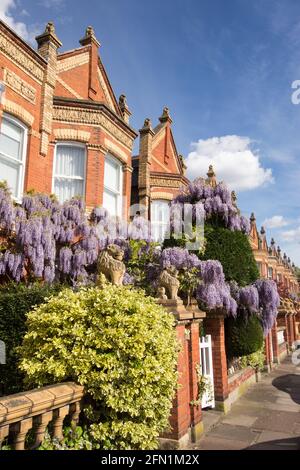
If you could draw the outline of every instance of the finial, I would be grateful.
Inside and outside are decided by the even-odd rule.
[[[126,95],[122,94],[121,94],[119,98],[119,105],[122,109],[123,108],[127,107],[127,102]]]
[[[151,122],[150,118],[146,118],[144,121],[144,125],[143,128],[151,128]]]
[[[279,254],[281,253],[281,249],[279,245],[277,248],[278,255]]]
[[[178,155],[178,157],[180,161],[183,171],[183,174],[185,174],[185,171],[187,168],[186,164],[185,164],[183,155],[179,154],[181,155]]]
[[[119,107],[121,111],[124,120],[128,125],[129,123],[129,119],[131,115],[131,113],[128,107],[127,102],[126,96],[123,94],[121,94],[119,98]]]
[[[144,124],[141,130],[140,128],[140,134],[148,133],[152,133],[154,136],[154,131],[153,131],[150,118],[146,118],[144,121]]]
[[[273,237],[271,240],[271,245],[274,246],[275,245],[275,241]]]
[[[92,26],[88,26],[86,29],[86,37],[90,37],[95,35],[94,30]]]
[[[264,226],[262,226],[260,231],[261,235],[265,235],[266,232]]]
[[[163,109],[163,112],[159,119],[160,122],[163,123],[168,121],[168,122],[172,123],[172,120],[170,116],[170,112],[168,107],[166,105]]]
[[[51,21],[49,22],[48,22],[45,28],[45,33],[50,33],[54,34],[55,32],[55,27],[53,22]]]
[[[91,26],[86,27],[85,36],[79,41],[82,46],[85,46],[91,44],[91,43],[95,43],[97,47],[100,47],[100,43],[97,39],[95,35],[94,28]]]
[[[41,34],[39,35],[35,38],[38,44],[39,49],[40,48],[46,43],[50,43],[54,44],[57,48],[61,47],[62,45],[61,41],[56,36],[54,23],[51,21],[46,24],[45,31]]]
[[[232,191],[231,194],[231,199],[234,206],[236,206],[237,200],[237,196],[235,191]]]
[[[256,219],[254,212],[252,212],[250,218],[250,222],[253,223],[257,220]]]
[[[213,188],[216,187],[217,184],[216,175],[213,168],[213,165],[209,165],[209,169],[207,173],[208,179],[207,177],[206,183],[213,187]]]

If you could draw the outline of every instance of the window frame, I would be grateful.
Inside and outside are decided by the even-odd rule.
[[[85,202],[86,196],[86,186],[87,164],[87,146],[83,143],[75,141],[58,141],[55,145],[53,163],[52,179],[52,183],[51,192],[58,197],[55,193],[55,178],[78,180],[83,181],[83,192],[82,197]],[[84,173],[83,178],[79,177],[69,177],[61,175],[56,175],[55,171],[57,159],[57,151],[58,147],[63,147],[61,146],[68,147],[73,147],[82,148],[84,151],[84,163],[83,167],[84,169]]]
[[[102,199],[103,203],[102,204],[105,209],[104,202],[104,193],[107,192],[117,197],[117,210],[115,215],[112,215],[112,217],[116,216],[122,218],[123,212],[123,175],[124,177],[123,165],[121,161],[120,160],[109,153],[108,152],[105,156],[104,160],[103,183],[103,195]],[[115,165],[119,166],[119,191],[114,190],[109,187],[105,185],[105,165],[106,161],[108,161]]]
[[[19,165],[20,171],[17,188],[17,195],[13,195],[12,198],[17,202],[21,202],[22,197],[24,189],[24,184],[25,178],[27,157],[28,145],[28,134],[29,130],[27,125],[14,116],[8,113],[3,112],[0,127],[0,134],[3,121],[3,119],[7,121],[12,123],[21,129],[23,133],[23,139],[22,146],[21,159],[19,160],[0,151],[0,154],[4,161],[12,162]]]
[[[169,228],[169,232],[170,230],[170,203],[171,201],[167,199],[163,199],[159,198],[161,199],[155,199],[151,200],[150,209],[150,216],[151,233],[153,237],[154,235],[154,231],[152,227],[155,225],[160,228],[165,226],[166,228],[165,234]],[[165,223],[161,221],[157,220],[153,220],[152,215],[152,204],[156,204],[154,203],[166,203],[169,209],[169,218],[167,222]],[[158,242],[163,240],[161,240],[159,238]]]

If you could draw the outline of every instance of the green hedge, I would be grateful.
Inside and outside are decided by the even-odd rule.
[[[224,274],[227,281],[236,281],[241,286],[245,286],[254,282],[259,278],[259,274],[256,262],[247,236],[241,232],[237,231],[231,231],[222,227],[214,227],[206,223],[205,228],[205,234],[206,244],[205,253],[200,257],[205,260],[214,259],[220,261],[223,267]]]
[[[227,358],[230,359],[238,357],[246,356],[255,352],[262,348],[264,339],[263,336],[263,331],[261,323],[257,316],[253,315],[247,318],[240,314],[236,319],[228,318],[225,321],[225,332],[226,350]]]
[[[45,298],[58,292],[61,288],[60,286],[52,287],[46,285],[36,284],[28,286],[21,284],[12,284],[0,286],[0,340],[4,341],[6,346],[6,365],[0,365],[0,395],[5,395],[21,391],[23,387],[23,376],[19,371],[17,367],[18,359],[14,349],[21,344],[26,330],[25,321],[26,323],[26,314],[31,310],[33,306],[43,303]]]

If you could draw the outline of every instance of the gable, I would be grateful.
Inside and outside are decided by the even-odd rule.
[[[155,129],[156,133],[153,139],[152,146],[152,150],[151,171],[160,172],[164,171],[168,173],[177,174],[181,175],[182,173],[181,166],[178,155],[173,136],[171,128],[167,125],[163,126],[160,125]]]
[[[98,55],[94,61],[92,48],[88,47],[84,47],[58,55],[57,72],[57,79],[55,91],[55,96],[89,100],[105,103],[112,111],[121,116],[120,110],[103,65]]]

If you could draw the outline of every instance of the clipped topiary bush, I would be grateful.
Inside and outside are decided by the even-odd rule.
[[[20,392],[23,388],[23,374],[18,370],[17,366],[18,358],[16,352],[16,347],[21,345],[26,329],[26,314],[36,305],[43,303],[46,297],[58,292],[63,287],[59,286],[50,286],[37,283],[30,285],[12,283],[0,286],[0,340],[4,341],[6,346],[6,364],[0,365],[0,395],[5,395]]]
[[[34,386],[39,386],[69,380],[73,380],[83,385],[93,401],[93,419],[97,421],[90,428],[91,434],[99,443],[101,449],[151,449],[157,447],[157,437],[167,426],[177,381],[176,367],[178,346],[175,334],[173,315],[169,314],[151,298],[146,296],[142,291],[106,284],[103,289],[97,288],[86,288],[76,292],[66,289],[28,314],[28,332],[20,349],[22,370],[27,374],[27,382]]]
[[[260,277],[255,259],[248,238],[248,236],[240,231],[232,231],[226,228],[205,224],[205,236],[206,244],[205,251],[201,258],[205,260],[215,259],[220,261],[222,265],[226,280],[227,281],[236,281],[239,286],[245,286],[253,283]]]
[[[230,317],[225,320],[225,329],[226,351],[228,359],[249,355],[261,349],[263,345],[263,331],[261,323],[258,317],[254,315],[248,317],[248,318],[243,315],[238,315],[236,319]]]

